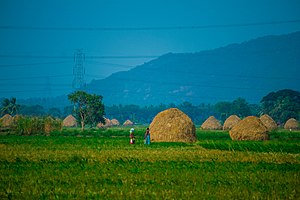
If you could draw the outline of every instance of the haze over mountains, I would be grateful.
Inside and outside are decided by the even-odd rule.
[[[245,98],[249,103],[258,103],[262,97],[266,95],[270,92],[286,88],[300,91],[300,32],[295,32],[290,34],[275,36],[267,36],[255,39],[239,44],[233,44],[223,47],[211,50],[203,51],[196,53],[169,53],[142,65],[128,71],[115,73],[104,79],[92,81],[87,87],[88,92],[100,94],[104,97],[104,101],[106,105],[119,104],[131,104],[146,105],[164,103],[180,103],[184,101],[188,101],[194,104],[207,103],[214,103],[220,101],[231,101],[239,97]]]

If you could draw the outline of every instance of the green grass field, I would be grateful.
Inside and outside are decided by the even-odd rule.
[[[153,143],[149,146],[143,145],[143,135],[145,127],[136,127],[137,144],[129,145],[129,128],[116,128],[104,130],[88,130],[83,133],[76,129],[66,129],[61,132],[54,132],[49,136],[32,136],[0,135],[0,199],[156,199],[300,199],[300,132],[293,132],[283,131],[271,132],[271,141],[231,141],[228,132],[216,131],[203,131],[197,130],[198,142],[192,144],[186,143]]]

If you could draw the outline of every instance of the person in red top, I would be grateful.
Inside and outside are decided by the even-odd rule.
[[[135,142],[134,130],[132,127],[130,130],[130,144],[134,144]]]

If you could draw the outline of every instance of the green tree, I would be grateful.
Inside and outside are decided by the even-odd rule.
[[[33,105],[29,106],[23,105],[20,108],[20,114],[24,115],[33,116],[43,116],[45,115],[45,111],[43,107],[40,105]]]
[[[17,101],[14,97],[10,99],[6,98],[3,100],[1,110],[1,115],[10,114],[10,115],[14,115],[18,113],[20,108],[20,105],[16,103],[18,102]]]
[[[222,101],[220,102],[219,102],[215,104],[215,107],[216,113],[217,111],[220,116],[220,120],[224,122],[232,113],[232,103],[230,102]]]
[[[58,118],[62,116],[62,114],[59,108],[53,107],[49,109],[47,113],[49,113],[47,114],[53,117],[57,117]]]
[[[105,123],[105,121],[103,117],[104,113],[104,105],[102,102],[102,98],[104,97],[97,95],[93,94],[89,94],[83,91],[76,91],[71,94],[68,95],[68,99],[74,104],[74,112],[77,119],[81,124],[81,128],[83,131],[86,124],[94,125],[99,122]]]
[[[250,116],[252,114],[251,111],[249,104],[247,103],[245,99],[238,97],[240,98],[238,98],[232,102],[231,109],[231,114],[235,114],[242,118],[248,116]]]
[[[299,119],[300,107],[300,94],[299,92],[287,89],[283,89],[285,90],[280,90],[276,92],[272,92],[267,95],[261,100],[262,112],[267,114],[271,116],[274,120],[282,123],[293,117],[294,118]]]
[[[194,121],[195,121],[195,117],[196,119],[198,113],[197,111],[197,107],[193,105],[192,104],[192,103],[185,101],[183,102],[179,105],[178,104],[178,108],[186,114]]]

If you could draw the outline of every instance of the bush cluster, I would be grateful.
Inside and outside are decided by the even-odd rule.
[[[55,131],[60,131],[62,128],[62,121],[59,119],[54,119],[51,117],[43,117],[45,118],[37,117],[27,117],[21,116],[16,119],[13,126],[12,127],[12,132],[15,132],[16,134],[23,135],[48,135],[50,132]]]

